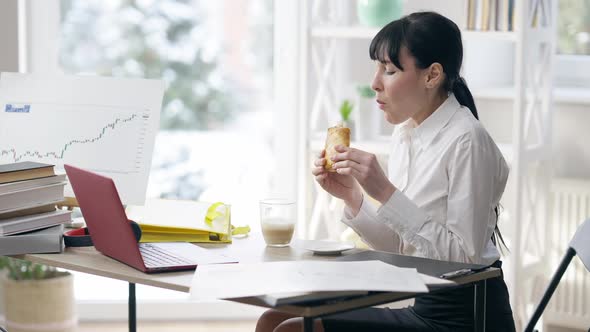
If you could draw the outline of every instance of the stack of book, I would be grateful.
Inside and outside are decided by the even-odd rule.
[[[466,10],[467,14],[465,27],[467,30],[490,31],[514,31],[515,19],[515,0],[466,0],[467,7]],[[547,10],[542,2],[538,2],[536,5],[532,5],[533,17],[533,24],[536,25],[537,20],[541,19],[543,24],[545,23]]]
[[[54,169],[54,165],[34,162],[19,162],[15,163],[0,165],[0,255],[11,255],[29,253],[36,253],[59,252],[63,249],[62,241],[63,233],[63,224],[71,221],[71,211],[56,209],[56,204],[64,200],[64,187],[66,183],[65,175],[56,175]]]

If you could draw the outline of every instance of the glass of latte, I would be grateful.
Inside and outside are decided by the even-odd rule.
[[[294,231],[296,220],[295,221],[296,207],[295,201],[286,199],[266,199],[260,201],[260,220],[263,237],[267,245],[273,247],[283,247],[288,246],[291,241]]]

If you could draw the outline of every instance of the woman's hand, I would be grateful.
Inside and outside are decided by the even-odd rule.
[[[382,204],[386,203],[390,198],[393,193],[397,190],[387,177],[380,166],[375,155],[367,152],[341,145],[334,147],[338,153],[331,158],[334,162],[333,167],[339,175],[354,177],[362,187],[368,195],[374,198]]]
[[[362,193],[359,185],[355,179],[351,176],[328,171],[323,167],[326,163],[325,154],[325,150],[323,150],[314,162],[314,168],[312,169],[312,173],[317,181],[323,189],[332,195],[343,200],[353,211],[354,215],[356,215],[360,209],[362,201]]]

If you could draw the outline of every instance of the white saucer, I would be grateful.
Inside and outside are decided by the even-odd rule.
[[[349,250],[355,248],[354,244],[344,242],[324,241],[307,241],[304,246],[304,248],[311,251],[316,255],[340,255],[344,251]]]

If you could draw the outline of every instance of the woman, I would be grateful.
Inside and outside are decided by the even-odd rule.
[[[497,208],[507,181],[508,169],[505,161],[496,145],[480,123],[472,95],[459,74],[463,54],[460,29],[450,20],[434,12],[421,12],[406,16],[387,25],[375,36],[370,45],[370,58],[376,61],[377,68],[372,84],[379,106],[389,123],[396,125],[389,160],[389,178],[381,169],[374,154],[342,146],[336,148],[339,153],[333,158],[336,174],[325,171],[324,151],[317,160],[312,173],[324,190],[346,202],[343,221],[351,227],[374,249],[441,260],[501,266],[494,230],[499,235],[497,224]],[[333,315],[316,320],[315,327],[320,331],[473,331],[473,287],[463,287],[443,294],[418,297],[413,307],[403,309],[371,308]],[[506,285],[500,276],[487,282],[487,331],[515,331]],[[302,320],[272,310],[265,313],[258,322],[257,331],[301,331]],[[376,207],[363,195],[369,195],[380,204]]]

